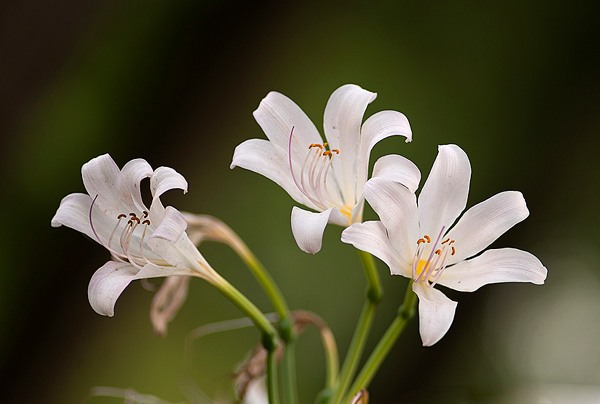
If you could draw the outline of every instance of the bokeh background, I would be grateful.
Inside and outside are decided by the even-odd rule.
[[[191,369],[184,366],[184,340],[195,327],[240,316],[232,305],[202,281],[192,281],[189,298],[163,339],[153,335],[148,312],[153,293],[134,282],[119,299],[114,319],[97,316],[87,303],[87,284],[93,272],[109,258],[106,250],[68,228],[52,229],[49,223],[63,195],[83,191],[79,167],[91,158],[109,152],[119,165],[141,156],[153,166],[173,166],[189,180],[189,194],[169,193],[164,200],[182,210],[215,215],[233,227],[267,266],[294,308],[317,311],[335,332],[341,353],[345,352],[363,300],[365,283],[360,263],[352,248],[339,242],[341,228],[327,227],[323,250],[314,257],[300,252],[293,240],[288,222],[293,202],[281,188],[255,173],[229,167],[234,147],[245,139],[265,137],[251,114],[268,91],[277,90],[295,100],[320,128],[327,97],[339,86],[351,82],[378,93],[366,116],[387,108],[404,112],[411,122],[415,141],[407,145],[399,138],[385,140],[375,148],[372,161],[380,154],[399,153],[415,161],[426,177],[440,144],[457,143],[469,154],[473,170],[469,206],[504,190],[517,189],[524,193],[532,214],[493,245],[518,247],[536,254],[550,270],[546,286],[512,284],[487,286],[472,294],[445,292],[459,303],[453,327],[437,345],[427,349],[420,346],[416,320],[409,326],[369,389],[374,403],[600,403],[599,139],[600,129],[600,3],[596,1],[418,2],[411,1],[349,2],[138,1],[120,2],[112,0],[89,2],[22,0],[0,4],[0,145],[2,220],[0,236],[0,356],[3,403],[118,403],[124,401],[90,396],[93,386],[129,388],[173,402],[194,401],[190,380],[210,395],[228,397],[231,372],[259,340],[252,328],[206,337],[194,344]],[[324,369],[318,334],[309,329],[298,342],[300,402],[310,404],[322,385]],[[241,262],[226,247],[210,243],[200,247],[212,265],[267,312],[270,306]],[[374,345],[400,304],[407,280],[387,275],[387,267],[378,263],[385,291],[367,350]]]

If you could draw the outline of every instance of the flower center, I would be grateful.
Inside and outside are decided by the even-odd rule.
[[[441,242],[445,227],[442,228],[435,242],[432,245],[432,240],[427,234],[417,240],[417,247],[412,264],[412,276],[415,282],[421,282],[431,287],[433,287],[445,269],[450,258],[457,252],[453,244],[456,241],[447,238]]]
[[[135,213],[130,213],[127,215],[122,213],[117,216],[117,222],[110,235],[107,242],[105,244],[95,230],[92,217],[92,211],[98,195],[95,196],[90,207],[89,218],[90,226],[98,242],[110,251],[114,259],[120,262],[128,262],[136,268],[141,269],[144,265],[149,264],[160,266],[155,263],[148,260],[143,252],[146,248],[144,244],[148,227],[151,223],[148,218],[149,214],[147,211],[143,211],[140,217]],[[116,235],[120,228],[120,234],[118,241],[121,252],[111,246],[117,239]],[[138,227],[142,230],[138,230],[139,243],[132,244],[133,237]],[[121,226],[122,222],[125,225]]]
[[[294,126],[290,134],[289,148],[288,152],[290,169],[293,180],[299,190],[313,203],[320,209],[325,210],[332,206],[338,207],[343,214],[349,218],[351,209],[343,204],[339,192],[332,195],[329,190],[329,171],[331,167],[333,158],[341,152],[337,149],[328,149],[328,143],[308,145],[308,151],[301,168],[298,176],[294,172],[291,150]]]

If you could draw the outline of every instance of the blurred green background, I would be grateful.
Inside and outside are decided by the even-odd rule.
[[[280,91],[298,103],[319,128],[328,96],[341,85],[351,82],[378,93],[366,116],[387,108],[404,112],[411,122],[415,141],[407,145],[399,138],[385,140],[375,148],[371,161],[381,154],[399,153],[415,161],[426,177],[440,144],[457,143],[469,154],[473,170],[469,206],[504,190],[517,189],[524,193],[531,215],[493,245],[518,247],[536,254],[550,271],[545,287],[522,284],[491,285],[471,294],[443,290],[460,303],[450,332],[434,347],[422,349],[415,320],[411,323],[369,389],[373,403],[429,403],[600,402],[600,384],[599,151],[600,147],[600,1],[419,2],[411,1],[352,2],[132,1],[81,2],[25,0],[0,4],[0,153],[3,220],[0,235],[0,354],[3,403],[118,403],[123,401],[88,396],[92,386],[128,387],[173,402],[189,401],[189,379],[213,396],[228,396],[231,370],[259,340],[252,328],[204,338],[194,344],[193,369],[183,369],[184,339],[196,326],[240,316],[232,305],[202,281],[193,281],[187,302],[163,339],[153,335],[148,313],[153,294],[134,282],[119,299],[114,319],[96,315],[87,302],[87,284],[93,272],[109,258],[104,249],[69,228],[51,229],[50,220],[64,195],[83,191],[79,167],[91,158],[109,152],[120,166],[132,158],[143,157],[153,166],[172,166],[188,179],[190,193],[170,192],[163,201],[180,209],[217,216],[236,230],[271,271],[293,308],[317,311],[335,332],[341,353],[345,352],[363,300],[365,283],[360,262],[352,248],[339,242],[340,227],[328,226],[322,252],[312,257],[299,251],[290,232],[291,198],[275,184],[255,173],[229,167],[234,147],[245,139],[265,137],[251,113],[270,90]],[[302,403],[309,403],[322,386],[324,369],[318,334],[309,329],[298,342],[299,389]],[[200,249],[215,268],[267,312],[270,306],[241,262],[224,246],[206,243]],[[367,351],[393,318],[407,280],[389,276],[385,265],[378,263],[386,294],[378,312]]]

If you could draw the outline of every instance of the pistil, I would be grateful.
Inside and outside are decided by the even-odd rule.
[[[431,247],[429,256],[424,263],[421,259],[424,251],[431,243],[431,239],[427,234],[417,240],[417,248],[415,252],[412,264],[412,276],[415,282],[422,282],[433,288],[437,281],[446,267],[450,257],[456,253],[456,249],[452,245],[455,241],[448,238],[440,242],[441,237],[444,233],[445,227],[442,228],[435,242]]]
[[[312,144],[308,145],[308,152],[300,169],[300,176],[299,180],[294,172],[291,147],[292,143],[294,127],[292,127],[289,143],[288,154],[290,171],[294,182],[299,190],[313,203],[323,211],[332,206],[337,206],[342,211],[343,207],[343,203],[332,196],[328,188],[328,184],[329,172],[333,156],[341,152],[337,149],[327,150],[328,144]]]

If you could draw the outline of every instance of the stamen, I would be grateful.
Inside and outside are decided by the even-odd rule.
[[[148,259],[146,258],[144,254],[144,250],[143,245],[146,232],[147,229],[150,224],[150,222],[149,220],[145,220],[141,223],[144,225],[144,228],[141,239],[140,240],[140,254],[142,258],[145,262],[150,263]]]
[[[300,192],[320,209],[324,210],[332,206],[337,206],[344,213],[348,210],[340,198],[342,195],[331,196],[327,182],[329,180],[334,180],[334,178],[330,178],[329,173],[332,164],[331,161],[333,154],[340,154],[339,149],[327,150],[328,143],[318,144],[315,143],[308,145],[308,152],[300,169],[299,174],[294,171],[294,162],[292,158],[292,142],[294,139],[294,134],[295,127],[291,127],[290,136],[288,146],[288,156],[289,166],[292,178],[296,186]]]
[[[114,235],[121,222],[122,219],[128,217],[124,214],[119,214],[117,217],[118,221],[113,230],[108,241],[108,247],[110,248],[111,243]]]
[[[416,277],[416,271],[421,261],[421,256],[425,246],[421,246],[422,242],[417,241],[418,246],[413,261],[413,278],[415,282],[426,281],[430,278],[441,258],[442,252],[443,249],[438,249],[436,248],[445,230],[445,226],[443,226],[433,246],[429,256],[419,275]],[[423,235],[424,239],[429,243],[431,242],[431,238],[427,235]],[[434,255],[438,256],[433,261]]]
[[[122,246],[125,253],[130,263],[136,268],[140,269],[143,267],[137,263],[133,257],[129,247],[130,247],[131,239],[137,227],[140,223],[140,221],[134,213],[132,219],[128,222],[129,228],[126,228],[126,232],[124,232],[126,235],[124,243]],[[141,254],[143,254],[143,248],[141,244]],[[136,221],[134,224],[134,218]],[[143,243],[143,238],[142,241]]]
[[[452,256],[456,254],[455,253],[456,251],[454,246],[450,247],[452,248],[452,253],[451,254]]]
[[[441,242],[441,244],[449,243],[447,242],[450,240],[448,237],[447,239]]]

